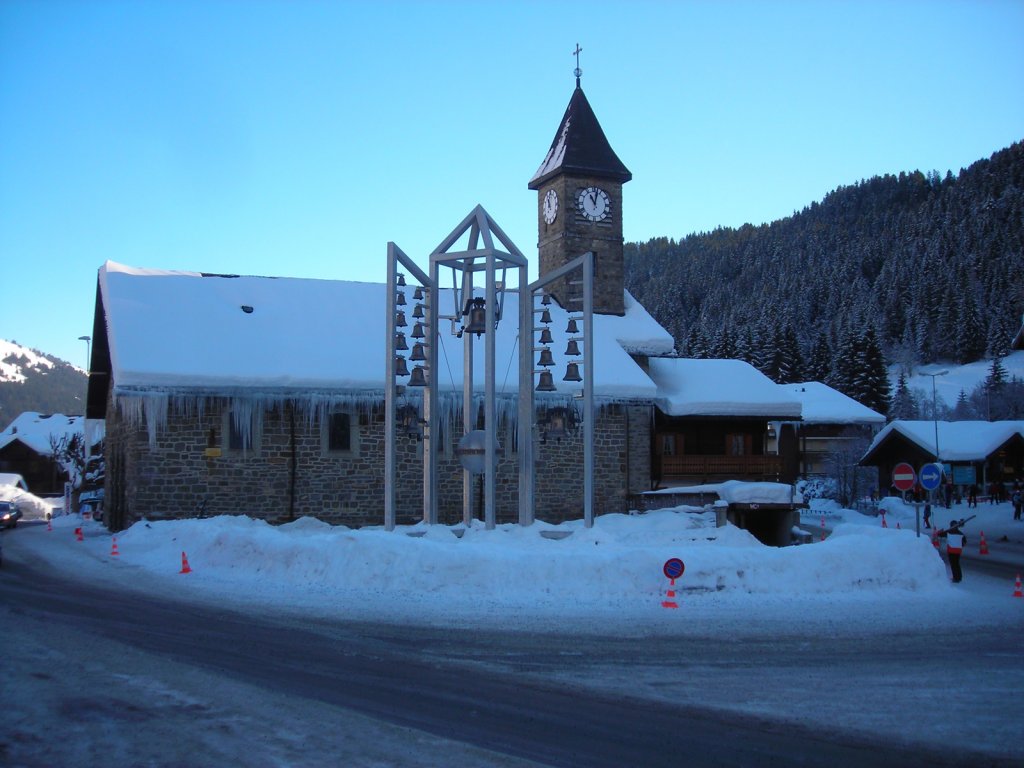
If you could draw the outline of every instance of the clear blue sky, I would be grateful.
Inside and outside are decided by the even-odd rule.
[[[635,178],[625,187],[624,216],[626,240],[671,236],[786,217],[840,185],[900,170],[954,171],[1024,138],[1024,1],[844,2],[405,2],[72,2],[5,0],[0,5],[0,243],[4,296],[0,336],[83,365],[86,351],[78,336],[91,333],[96,269],[107,259],[142,267],[383,281],[387,241],[393,240],[425,267],[429,253],[476,203],[482,204],[535,264],[536,198],[525,186],[546,153],[574,86],[572,49],[580,42],[584,89],[611,143]]]

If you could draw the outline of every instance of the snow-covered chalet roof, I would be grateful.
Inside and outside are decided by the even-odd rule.
[[[1024,438],[1024,421],[963,421],[951,422],[943,421],[897,420],[890,423],[877,434],[865,455],[866,459],[895,432],[903,436],[926,452],[935,455],[936,425],[938,430],[939,450],[939,459],[946,462],[979,461],[986,458],[1015,435]]]
[[[886,420],[885,416],[873,410],[842,393],[820,382],[806,382],[802,383],[779,385],[801,403],[803,422],[809,424],[867,424],[883,425]]]
[[[721,359],[653,358],[649,360],[651,377],[658,386],[657,405],[669,416],[747,416],[797,420],[801,418],[801,404],[795,397],[749,364],[741,360]]]
[[[202,273],[139,269],[108,262],[99,269],[99,284],[105,315],[113,382],[118,393],[149,392],[220,394],[309,392],[334,393],[384,392],[386,284],[332,280],[206,275]],[[624,316],[594,315],[595,397],[653,399],[656,386],[628,354],[670,354],[674,339],[627,293]],[[517,391],[518,293],[511,290],[505,294],[503,319],[496,333],[498,394]],[[451,335],[449,322],[441,320],[438,381],[441,390],[462,392],[462,341]],[[555,382],[561,392],[577,391],[579,384],[564,382],[567,312],[551,304]],[[478,363],[474,373],[482,390],[484,339],[474,339]],[[440,291],[440,313],[450,313],[454,305],[450,290]]]
[[[83,434],[84,418],[80,416],[67,416],[63,414],[42,414],[35,412],[23,412],[0,435],[0,450],[15,441],[19,441],[41,456],[52,456],[51,436],[58,440],[65,437],[69,439],[75,434]]]

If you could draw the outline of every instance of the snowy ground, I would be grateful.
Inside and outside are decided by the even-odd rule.
[[[69,516],[54,517],[51,531],[41,520],[5,533],[8,550],[88,580],[197,601],[305,615],[419,624],[583,633],[622,637],[749,638],[751,647],[767,638],[819,641],[857,643],[860,637],[922,633],[946,636],[951,625],[970,631],[1019,633],[1024,627],[1024,599],[1013,598],[1014,582],[976,573],[967,562],[964,583],[953,585],[927,531],[914,535],[915,508],[895,499],[884,500],[885,520],[815,500],[801,525],[813,543],[780,549],[765,546],[734,526],[716,528],[713,513],[683,507],[633,515],[602,515],[589,530],[579,522],[521,527],[412,526],[390,533],[378,528],[353,530],[306,519],[278,527],[241,516],[137,524],[114,537],[99,524]],[[816,726],[836,722],[897,738],[941,739],[951,711],[936,699],[948,688],[947,669],[909,667],[901,678],[888,668],[874,670],[868,657],[864,673],[878,679],[870,688],[846,685],[825,675],[813,691],[789,669],[759,670],[758,685],[772,692],[769,698],[750,690],[749,670],[697,663],[668,687],[664,669],[591,669],[583,683],[709,707],[776,716],[781,712]],[[966,683],[958,697],[963,736],[992,755],[1023,755],[1021,726],[1006,711],[1022,681],[1017,668],[1000,677],[995,659],[991,679]],[[953,517],[979,516],[967,525],[970,552],[976,555],[982,530],[993,558],[1024,571],[1024,522],[1013,522],[1010,504],[935,508],[933,520],[943,526]],[[669,583],[661,568],[669,557],[681,557],[687,568],[676,584],[678,611],[662,608]],[[936,713],[927,723],[905,723],[899,715],[909,702]],[[82,526],[85,541],[77,542],[73,530]],[[44,500],[27,517],[43,514]],[[184,556],[191,572],[182,574]]]
[[[304,518],[280,527],[242,516],[138,523],[114,537],[99,524],[72,516],[54,517],[51,531],[41,524],[16,531],[34,557],[87,579],[129,582],[144,589],[239,605],[270,605],[325,615],[421,623],[558,626],[568,615],[611,632],[634,630],[639,618],[653,631],[691,626],[660,607],[669,583],[661,568],[668,558],[681,557],[687,568],[675,586],[688,615],[729,624],[737,612],[781,626],[833,621],[835,612],[868,611],[879,631],[948,620],[948,605],[970,601],[966,622],[1019,622],[1024,604],[973,588],[969,565],[964,584],[953,586],[927,532],[915,536],[915,508],[896,499],[884,500],[885,521],[816,499],[804,514],[801,528],[811,534],[813,544],[779,549],[764,546],[735,526],[715,527],[714,514],[685,506],[632,515],[599,516],[590,530],[577,521],[554,526],[540,522],[528,528],[506,524],[488,532],[480,522],[470,526],[410,526],[389,533],[380,528],[351,529]],[[1009,503],[936,509],[932,521],[944,526],[951,518],[979,514],[965,528],[974,552],[983,531],[994,559],[1019,558],[1024,522],[1013,521]],[[46,499],[27,511],[26,520],[42,513]],[[73,529],[83,527],[84,542],[76,542]],[[181,575],[183,556],[192,572]],[[823,520],[828,537],[820,542]]]

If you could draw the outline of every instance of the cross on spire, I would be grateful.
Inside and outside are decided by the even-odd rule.
[[[574,71],[574,74],[576,78],[576,85],[578,89],[580,86],[580,78],[582,74],[579,64],[579,55],[582,51],[582,49],[577,42],[576,48],[573,54],[576,58],[576,67]]]

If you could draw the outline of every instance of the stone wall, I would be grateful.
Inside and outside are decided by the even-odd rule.
[[[320,423],[292,410],[287,403],[265,413],[252,451],[224,450],[225,401],[208,401],[202,415],[169,413],[166,426],[159,429],[155,448],[151,448],[145,427],[128,424],[110,402],[107,412],[107,453],[114,470],[107,473],[108,524],[116,531],[139,519],[171,519],[201,515],[242,514],[277,522],[311,515],[330,523],[357,526],[383,524],[384,474],[384,416],[383,407],[352,413],[356,441],[350,454],[325,452]],[[650,406],[611,406],[599,410],[595,426],[595,514],[628,511],[628,495],[647,488],[650,482]],[[559,440],[535,437],[536,483],[536,518],[552,522],[583,517],[583,465],[582,428]],[[397,439],[396,520],[401,525],[422,519],[423,443],[402,434]],[[454,448],[462,431],[448,426],[439,469],[439,522],[451,525],[462,520],[463,474]],[[502,444],[497,477],[497,522],[518,521],[518,459],[509,424],[498,438]],[[474,478],[474,516],[480,519],[481,477]]]

